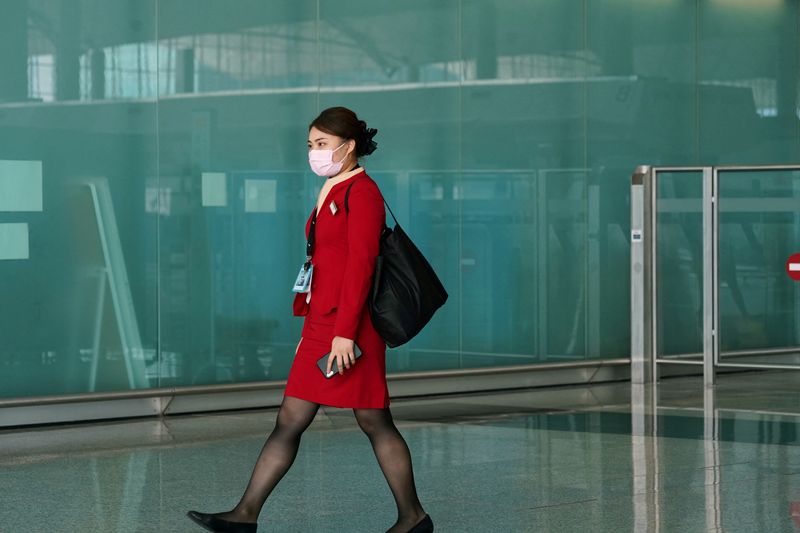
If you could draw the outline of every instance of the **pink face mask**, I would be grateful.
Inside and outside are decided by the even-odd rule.
[[[346,142],[335,149],[315,149],[308,152],[309,163],[313,172],[319,176],[330,177],[337,175],[341,171],[345,158],[338,162],[333,162],[333,153],[346,144]]]

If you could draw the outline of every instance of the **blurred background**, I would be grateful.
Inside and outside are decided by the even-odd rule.
[[[361,0],[3,0],[0,18],[0,397],[5,398],[286,379],[303,320],[292,316],[290,288],[304,254],[304,227],[322,181],[307,168],[306,127],[322,108],[347,105],[378,130],[378,150],[363,161],[403,226],[439,273],[451,299],[411,343],[386,353],[389,372],[557,363],[630,356],[630,175],[635,166],[797,163],[800,150],[798,99],[800,29],[796,0],[455,0],[384,2]],[[721,206],[721,348],[729,351],[800,344],[795,289],[783,274],[788,242],[800,243],[800,223],[791,205],[800,205],[799,175],[743,173],[722,181],[721,194],[738,200],[729,213]],[[660,180],[661,220],[660,258],[675,268],[661,268],[662,354],[694,353],[702,350],[700,181],[697,176],[678,174]],[[740,206],[761,198],[783,198],[780,212],[750,212]]]

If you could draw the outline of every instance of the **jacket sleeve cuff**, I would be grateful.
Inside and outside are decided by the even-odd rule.
[[[351,340],[355,340],[357,331],[357,324],[355,325],[339,325],[334,328],[334,336],[345,338]]]

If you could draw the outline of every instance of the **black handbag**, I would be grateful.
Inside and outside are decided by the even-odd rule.
[[[393,348],[402,345],[417,335],[430,320],[437,309],[446,302],[448,295],[441,282],[427,260],[402,229],[388,204],[383,200],[396,224],[393,229],[385,225],[380,236],[380,250],[376,262],[371,292],[368,298],[368,306],[373,325],[388,347]],[[345,212],[349,214],[348,198],[352,183],[348,186],[345,196]]]

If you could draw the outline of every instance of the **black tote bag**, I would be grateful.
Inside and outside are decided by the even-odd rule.
[[[402,345],[417,335],[430,320],[437,309],[446,302],[448,295],[437,275],[427,260],[400,226],[390,207],[383,199],[395,223],[394,229],[384,225],[380,239],[380,250],[376,262],[372,288],[368,300],[369,311],[373,325],[388,347],[392,348]],[[348,198],[352,182],[345,193],[345,212],[349,213]]]

